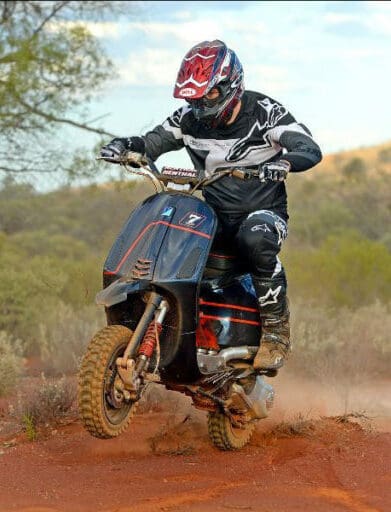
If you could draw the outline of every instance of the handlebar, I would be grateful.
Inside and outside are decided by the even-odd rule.
[[[259,176],[259,169],[237,168],[226,168],[215,171],[212,176],[208,177],[201,176],[201,171],[194,169],[188,169],[169,167],[163,167],[160,171],[152,160],[138,153],[128,152],[118,158],[114,159],[99,156],[95,159],[122,165],[130,173],[147,177],[152,180],[157,191],[159,185],[161,189],[170,188],[168,184],[174,184],[178,185],[177,189],[191,194],[196,190],[211,184],[225,176],[230,175],[243,179],[248,179],[254,176]]]

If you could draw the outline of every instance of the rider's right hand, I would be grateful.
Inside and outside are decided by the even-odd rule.
[[[136,158],[132,164],[135,167],[139,167],[138,161],[142,161],[143,158],[145,158],[145,143],[142,137],[133,136],[128,138],[115,138],[106,145],[102,147],[100,153],[100,157],[112,163],[121,163],[121,157],[123,157],[125,153],[132,152],[139,155],[141,158]]]
[[[122,138],[114,138],[106,145],[101,148],[100,153],[100,157],[112,163],[120,163],[121,157],[122,155],[131,149],[132,144],[130,139]]]

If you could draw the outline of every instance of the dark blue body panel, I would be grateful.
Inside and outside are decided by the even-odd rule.
[[[261,326],[258,303],[250,274],[238,274],[224,275],[220,277],[211,279],[204,279],[201,284],[200,295],[200,313],[201,325],[214,333],[218,344],[221,348],[246,345],[251,346],[258,346],[261,334]]]
[[[134,301],[136,305],[140,302],[138,290],[154,289],[163,295],[168,299],[171,311],[166,322],[166,336],[161,336],[170,345],[162,348],[162,358],[160,368],[162,377],[172,381],[193,382],[199,375],[196,360],[196,345],[195,336],[198,318],[198,296],[199,286],[217,226],[217,218],[211,207],[196,197],[179,193],[163,192],[149,197],[132,212],[109,253],[104,266],[104,285],[108,289],[103,291],[98,295],[103,303],[105,296],[124,298],[126,286],[123,282],[129,281],[128,290],[135,290]],[[107,303],[106,308],[108,323],[122,323],[132,328],[137,324],[140,314],[140,307],[133,308],[132,295],[122,304]],[[142,286],[134,286],[134,281],[142,281]]]
[[[200,378],[196,357],[196,346],[202,348],[203,339],[196,327],[212,332],[217,343],[221,348],[244,345],[258,346],[261,332],[257,300],[251,277],[243,268],[233,266],[213,278],[203,278],[205,268],[217,226],[217,217],[210,206],[196,197],[181,193],[163,192],[147,198],[132,212],[111,249],[104,265],[104,288],[97,296],[98,303],[105,305],[108,324],[123,324],[134,331],[145,309],[143,298],[146,291],[154,290],[163,295],[169,303],[170,309],[164,321],[160,347],[161,357],[159,367],[162,379],[167,382],[192,383]]]
[[[106,260],[103,273],[107,276],[112,275],[116,279],[120,277],[129,275],[139,260],[150,261],[148,273],[143,275],[142,279],[148,279],[156,283],[163,283],[167,281],[184,280],[191,282],[197,282],[205,264],[216,228],[216,217],[212,209],[203,201],[195,197],[182,194],[166,192],[154,195],[148,198],[134,210],[123,227]]]

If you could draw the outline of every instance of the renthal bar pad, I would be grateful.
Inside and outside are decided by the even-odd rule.
[[[185,184],[190,183],[195,184],[200,181],[201,177],[201,172],[195,169],[189,169],[169,167],[165,166],[166,167],[162,167],[161,172],[159,176],[159,180],[163,182],[172,182],[180,184]]]

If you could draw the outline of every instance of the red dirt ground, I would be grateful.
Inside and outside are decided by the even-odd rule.
[[[332,418],[321,418],[320,414],[330,414],[342,409],[331,388],[325,394],[298,381],[293,385],[287,376],[276,384],[279,399],[269,418],[260,423],[249,445],[239,452],[222,452],[214,448],[208,440],[205,414],[192,408],[188,399],[162,390],[150,413],[146,406],[143,413],[136,415],[128,431],[118,439],[104,441],[95,439],[85,432],[78,421],[55,429],[47,429],[35,442],[28,442],[24,433],[13,434],[0,429],[0,511],[37,512],[99,512],[210,511],[311,512],[387,512],[391,510],[391,432],[387,398],[376,402],[372,396],[385,396],[390,383],[380,383],[351,391],[348,406],[375,404],[369,412],[376,411],[375,429],[351,421],[342,423]],[[156,403],[163,398],[166,404],[163,408]],[[297,432],[287,432],[287,425]]]

